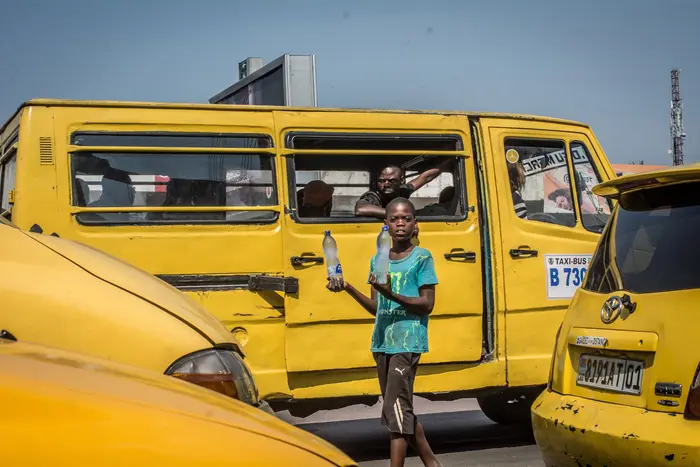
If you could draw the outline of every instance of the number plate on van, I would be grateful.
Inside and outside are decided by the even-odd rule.
[[[641,393],[644,369],[644,363],[640,361],[585,354],[580,357],[576,385],[603,389],[619,393],[638,395]]]

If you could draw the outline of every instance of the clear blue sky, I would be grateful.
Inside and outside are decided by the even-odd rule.
[[[159,101],[202,102],[237,80],[237,63],[248,56],[260,56],[267,62],[285,53],[317,55],[318,97],[320,106],[479,110],[530,113],[568,118],[591,123],[612,162],[670,163],[669,148],[670,68],[681,68],[681,92],[685,102],[686,161],[700,161],[700,0],[588,0],[378,1],[273,1],[91,0],[0,0],[3,39],[0,43],[0,120],[5,120],[23,100],[38,97]]]

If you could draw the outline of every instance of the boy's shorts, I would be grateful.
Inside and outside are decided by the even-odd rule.
[[[411,435],[415,434],[416,419],[413,409],[413,390],[416,373],[421,354],[415,353],[401,353],[395,354],[373,353],[377,366],[379,382],[383,399],[382,416],[382,424],[388,427],[389,431],[396,434]]]

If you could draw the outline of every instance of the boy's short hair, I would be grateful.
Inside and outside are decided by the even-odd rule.
[[[414,205],[409,199],[401,197],[397,197],[390,201],[385,208],[387,215],[394,206],[400,205],[404,205],[409,207],[411,214],[415,215],[416,210]]]

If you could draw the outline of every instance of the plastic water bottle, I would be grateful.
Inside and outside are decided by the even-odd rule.
[[[381,231],[377,238],[377,247],[374,271],[377,278],[377,282],[381,284],[385,284],[388,282],[389,262],[389,255],[391,247],[391,238],[388,232],[388,226],[383,226]]]
[[[326,230],[322,243],[326,262],[328,275],[329,279],[338,278],[342,280],[342,269],[338,257],[337,245],[335,240],[331,235],[330,230]]]

